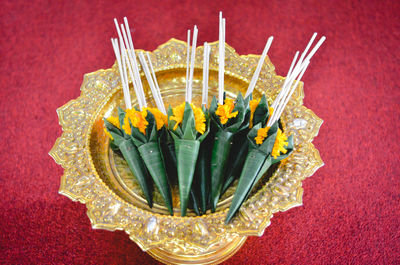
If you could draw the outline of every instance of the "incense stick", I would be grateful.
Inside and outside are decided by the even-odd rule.
[[[218,103],[221,105],[225,104],[224,103],[223,97],[224,93],[224,73],[225,53],[225,20],[222,16],[222,12],[220,12],[219,15],[219,66],[218,79],[219,83],[218,92],[219,92],[218,97]]]
[[[187,55],[186,72],[186,86],[185,101],[188,102],[189,102],[188,98],[188,94],[189,78],[189,71],[190,65],[189,67],[190,57],[190,34],[191,36],[190,30],[188,30],[187,37]]]
[[[161,111],[165,108],[159,98],[158,95],[157,89],[154,82],[148,66],[144,56],[142,52],[140,53],[139,54],[139,59],[141,64],[150,88],[152,92],[157,108]]]
[[[129,44],[130,49],[127,48],[127,53],[130,64],[133,72],[135,83],[141,99],[143,107],[146,107],[147,105],[144,94],[140,76],[137,63],[136,60],[136,56],[133,49],[133,45],[132,41],[128,36],[126,32],[130,30],[125,30],[124,24],[120,24],[122,35],[125,42],[125,46],[128,47]]]
[[[210,51],[210,47],[208,43],[206,42],[204,43],[203,58],[203,81],[202,100],[202,105],[206,106],[208,101],[208,89],[209,69],[209,63]]]
[[[325,40],[327,38],[324,36],[322,37],[307,56],[306,55],[313,42],[316,37],[317,33],[314,33],[302,54],[300,58],[296,64],[293,69],[293,65],[297,58],[298,52],[296,54],[293,60],[287,76],[283,85],[281,91],[278,96],[275,100],[272,105],[274,111],[267,125],[269,126],[279,119],[282,113],[290,98],[301,79],[303,75],[309,64],[312,57],[316,52]],[[297,80],[294,86],[291,86],[296,78],[298,76]]]
[[[129,107],[127,108],[131,109],[132,108],[130,96],[129,89],[129,85],[127,71],[126,61],[127,61],[126,55],[124,52],[121,54],[122,60],[122,70],[123,70],[122,74],[124,78],[124,95],[127,98]],[[122,45],[121,44],[120,50],[123,51],[125,51],[121,49],[122,47]]]
[[[125,17],[124,16],[124,21],[128,39],[129,40],[129,44],[131,55],[133,66],[134,73],[136,76],[136,80],[138,87],[138,89],[141,95],[145,108],[147,105],[145,98],[143,87],[141,80],[137,61],[134,47],[131,34],[130,29],[127,18]]]
[[[160,87],[159,87],[157,79],[155,73],[149,53],[146,53],[148,62],[149,62],[150,68],[154,82],[156,89],[158,99],[161,105],[161,109],[159,109],[163,114],[167,115],[164,103],[163,102],[162,97],[160,91]]]
[[[122,65],[120,50],[118,46],[118,42],[117,39],[111,39],[112,44],[113,48],[116,58],[119,70],[122,88],[123,90],[124,99],[126,108],[131,108],[131,103],[130,99],[129,90],[126,89],[126,84],[124,72]]]
[[[281,115],[282,115],[283,111],[284,110],[286,106],[289,101],[289,100],[296,89],[298,85],[298,84],[301,80],[302,77],[308,66],[310,62],[311,61],[305,61],[303,65],[302,70],[300,74],[296,80],[296,82],[290,90],[290,92],[287,96],[283,103],[278,111],[276,116],[277,116],[276,120],[278,120]],[[293,83],[292,81],[291,84]]]
[[[292,75],[292,71],[294,67],[296,61],[299,54],[299,51],[297,51],[293,59],[290,67],[283,84],[280,92],[276,98],[271,106],[274,109],[276,109],[276,107],[279,103],[284,95],[286,91],[285,89],[287,88],[287,82],[289,81],[289,77]]]
[[[191,103],[192,97],[192,88],[193,82],[194,66],[196,49],[197,41],[198,30],[196,25],[195,24],[193,32],[192,47],[190,62],[190,71],[188,87],[188,97],[187,102]]]
[[[270,36],[266,44],[262,54],[258,62],[258,64],[255,71],[253,75],[250,83],[245,95],[245,98],[249,96],[253,91],[258,80],[261,69],[267,55],[268,51],[271,46],[273,40],[273,36]]]

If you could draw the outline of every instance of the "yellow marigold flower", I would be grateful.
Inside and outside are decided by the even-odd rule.
[[[206,127],[205,121],[206,122],[205,116],[201,108],[197,108],[194,104],[191,104],[191,106],[193,110],[195,121],[195,127],[198,132],[202,134],[204,134]]]
[[[259,100],[254,99],[250,100],[249,104],[251,113],[250,112],[250,117],[249,128],[252,128],[253,127],[253,123],[254,113],[257,107],[260,102],[261,98],[257,99]]]
[[[120,129],[120,124],[119,119],[120,118],[111,116],[107,118],[106,119],[106,120],[119,129]]]
[[[284,132],[282,132],[279,128],[278,130],[277,136],[271,154],[275,159],[281,154],[279,153],[286,154],[287,152],[287,151],[284,147],[288,145],[287,139],[288,139]]]
[[[170,117],[170,120],[172,120],[176,122],[175,126],[174,126],[173,130],[176,130],[178,128],[179,124],[181,124],[183,120],[184,111],[186,102],[183,102],[183,103],[172,109],[173,114],[174,115]]]
[[[104,128],[104,131],[107,136],[112,140],[113,140],[113,138],[111,134],[110,134],[106,128]]]
[[[235,111],[233,114],[232,112],[234,108],[234,101],[231,99],[225,99],[225,101],[223,105],[218,105],[218,107],[215,113],[220,117],[220,120],[221,124],[226,124],[230,118],[236,117],[238,113],[238,111]]]
[[[129,123],[129,119],[128,115],[125,115],[124,120],[124,124],[123,122],[122,129],[124,130],[126,134],[131,135],[131,127]]]
[[[255,136],[256,144],[261,145],[266,137],[267,137],[268,131],[270,127],[264,127],[266,128],[262,128],[258,129],[257,134],[256,138]]]
[[[148,124],[147,120],[146,119],[147,114],[147,110],[139,111],[134,110],[136,109],[126,109],[126,114],[124,119],[124,123],[122,127],[126,133],[130,135],[131,133],[131,128],[129,122],[133,125],[131,126],[138,128],[141,133],[146,134],[146,128]]]
[[[163,126],[168,124],[168,120],[166,115],[161,112],[161,111],[156,108],[146,108],[144,109],[150,111],[153,115],[156,121],[156,124],[157,130],[160,130]]]

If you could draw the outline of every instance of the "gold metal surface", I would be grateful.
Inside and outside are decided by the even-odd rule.
[[[224,221],[234,189],[229,189],[218,205],[216,212],[197,217],[190,211],[187,217],[179,217],[179,202],[176,187],[173,192],[175,216],[168,216],[159,194],[155,193],[155,203],[152,209],[148,207],[134,178],[123,159],[111,151],[108,146],[108,139],[104,133],[102,117],[116,114],[116,106],[124,107],[121,85],[117,67],[114,63],[112,68],[98,71],[85,75],[81,90],[81,96],[61,107],[57,110],[63,133],[49,153],[64,169],[59,192],[75,201],[85,203],[88,209],[88,215],[93,227],[109,230],[124,230],[144,251],[148,251],[154,257],[165,263],[180,264],[219,263],[234,254],[244,242],[247,236],[261,236],[268,225],[273,214],[302,204],[302,181],[313,174],[323,163],[318,152],[311,142],[317,134],[322,122],[312,111],[303,106],[303,82],[299,84],[282,116],[285,132],[294,135],[295,150],[291,156],[283,162],[268,181],[264,180],[243,205],[239,213],[230,224],[225,225]],[[150,53],[165,104],[174,106],[184,99],[186,68],[186,43],[172,39]],[[226,45],[225,88],[229,97],[235,97],[240,90],[244,94],[258,61],[259,55],[239,56],[231,46]],[[275,75],[274,67],[267,57],[253,96],[257,97],[264,92],[271,103],[278,93],[285,78]],[[217,94],[218,74],[218,42],[211,44],[209,99]],[[196,54],[193,90],[194,101],[198,106],[201,99],[203,47],[198,47]],[[154,105],[149,89],[142,72],[142,78],[147,99],[150,105]],[[137,105],[136,98],[132,96],[133,105]],[[135,94],[131,86],[131,95]]]

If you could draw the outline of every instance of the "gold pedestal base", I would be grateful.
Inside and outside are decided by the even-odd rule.
[[[237,237],[223,246],[216,251],[213,251],[199,255],[177,255],[164,250],[160,248],[155,248],[148,251],[147,253],[151,255],[152,257],[165,264],[217,264],[221,263],[234,255],[242,246],[246,242],[247,237]]]

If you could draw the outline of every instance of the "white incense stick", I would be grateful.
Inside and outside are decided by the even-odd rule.
[[[158,96],[158,93],[151,74],[143,53],[139,53],[139,59],[141,64],[150,88],[152,92],[157,108],[161,111],[164,107]]]
[[[134,81],[135,80],[133,71],[131,65],[128,61],[129,61],[128,57],[127,52],[123,43],[124,42],[120,40],[121,48],[121,57],[123,57],[124,58],[126,63],[124,66],[125,67],[123,71],[125,72],[124,77],[126,84],[127,89],[129,89],[129,82],[126,71],[126,65],[128,65],[129,72],[132,80],[132,82],[137,99],[138,100],[139,108],[142,108],[143,106],[144,99],[142,98],[137,86]],[[115,39],[115,42],[117,46],[118,44],[117,39]]]
[[[272,105],[274,112],[271,118],[268,123],[268,126],[272,125],[275,121],[279,119],[282,113],[290,98],[301,79],[303,75],[309,64],[312,57],[327,38],[324,36],[322,37],[307,56],[306,55],[313,42],[316,37],[317,33],[314,33],[308,44],[302,54],[299,60],[293,69],[293,64],[297,58],[298,52],[296,55],[288,72],[288,75],[283,85],[281,92],[275,100]],[[297,76],[299,76],[294,86],[292,85]]]
[[[311,46],[317,35],[316,31],[311,38],[305,49],[302,54],[299,60],[299,64],[298,64],[295,66],[301,67],[301,63],[302,64],[306,54],[307,54],[308,51]]]
[[[305,62],[308,61],[310,61],[312,57],[323,43],[326,39],[326,38],[327,37],[323,36],[314,47],[307,57],[306,56]]]
[[[189,78],[189,71],[190,65],[189,67],[190,59],[190,34],[191,36],[190,30],[188,30],[187,37],[187,56],[186,73],[186,86],[185,101],[188,102],[189,102],[188,96]]]
[[[245,98],[247,98],[253,91],[258,80],[261,69],[267,55],[268,51],[271,46],[273,40],[273,36],[270,36],[266,44],[262,54],[258,62],[258,64],[255,71],[253,75],[250,83],[245,95]]]
[[[218,103],[221,105],[225,104],[224,103],[223,97],[224,93],[224,73],[225,53],[225,20],[222,16],[222,12],[220,12],[219,15],[219,69],[218,78],[219,82],[218,93],[219,91],[218,99]]]
[[[274,112],[272,116],[267,125],[268,126],[270,126],[279,119],[283,112],[292,95],[296,89],[298,84],[300,81],[309,64],[309,61],[305,61],[303,65],[300,69],[301,69],[301,71],[296,79],[297,79],[295,84],[293,86],[293,83],[295,80],[294,76],[292,76],[289,85],[288,83],[289,88],[289,92],[287,96],[284,100]]]
[[[299,60],[298,62],[294,69],[292,74],[286,78],[289,80],[287,81],[285,86],[283,87],[282,88],[282,95],[280,101],[276,104],[275,105],[274,111],[267,125],[270,126],[277,120],[279,119],[279,112],[281,109],[284,102],[284,101],[292,88],[292,85],[295,79],[300,73],[302,70],[302,68],[297,67],[300,62]]]
[[[208,89],[209,69],[209,63],[210,51],[210,47],[208,43],[206,42],[204,43],[203,58],[203,81],[202,100],[202,105],[206,106],[208,101]]]
[[[139,70],[134,47],[131,34],[130,29],[127,18],[125,17],[124,16],[124,20],[126,31],[128,36],[130,50],[131,54],[131,58],[133,59],[132,63],[133,63],[134,74],[136,75],[136,81],[139,88],[139,92],[141,93],[141,95],[145,108],[147,105],[145,99],[145,97],[143,87],[141,81]]]
[[[187,102],[191,103],[192,97],[192,91],[193,79],[194,69],[195,57],[197,41],[198,30],[196,25],[195,24],[193,32],[192,47],[190,62],[190,70],[188,88],[188,100]]]
[[[123,24],[121,24],[121,30],[123,38],[126,47],[130,46],[130,48],[127,53],[130,64],[135,78],[134,78],[137,89],[139,93],[137,94],[140,96],[142,103],[143,107],[146,107],[147,105],[144,94],[140,76],[136,60],[136,56],[134,52],[132,46],[133,48],[132,40],[129,40],[127,33],[130,30],[125,30],[125,28]]]
[[[302,70],[296,81],[296,82],[290,90],[290,92],[285,99],[285,100],[278,111],[277,115],[275,116],[277,117],[276,119],[277,121],[282,114],[284,110],[286,106],[289,101],[289,100],[296,89],[298,85],[298,84],[301,80],[302,77],[308,66],[310,62],[311,61],[305,61],[303,65]],[[292,81],[291,84],[293,83]]]
[[[148,62],[149,62],[150,68],[152,75],[153,79],[156,89],[158,100],[160,103],[162,108],[158,110],[160,110],[164,115],[167,115],[164,103],[163,102],[162,97],[160,91],[160,87],[159,87],[157,79],[155,73],[149,53],[146,53]]]
[[[130,109],[132,108],[130,95],[129,90],[129,86],[127,70],[127,65],[126,67],[127,61],[126,54],[125,50],[122,50],[122,44],[120,50],[123,51],[121,55],[122,59],[122,68],[123,72],[122,73],[124,77],[124,81],[125,85],[124,84],[125,89],[124,94],[126,94],[126,96],[128,103],[128,109]]]
[[[279,103],[286,92],[285,88],[287,88],[287,82],[289,81],[291,74],[292,76],[292,71],[296,61],[299,54],[299,51],[297,51],[293,59],[290,67],[283,84],[280,92],[271,106],[274,110]]]
[[[116,58],[119,70],[121,81],[121,83],[123,90],[124,99],[126,108],[131,108],[130,95],[127,94],[129,94],[129,90],[126,89],[126,84],[125,77],[122,65],[120,50],[118,46],[118,42],[117,39],[111,39],[112,44],[113,48]]]

